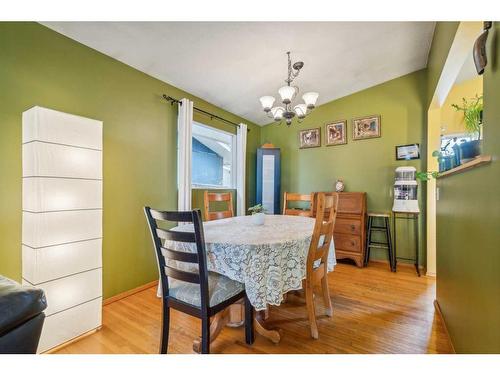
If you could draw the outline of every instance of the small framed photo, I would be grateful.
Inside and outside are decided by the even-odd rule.
[[[353,130],[353,140],[359,140],[363,139],[376,138],[381,136],[381,120],[380,115],[375,115],[371,116],[367,116],[358,118],[352,120]]]
[[[321,146],[321,132],[320,128],[312,128],[314,129],[309,129],[300,131],[299,134],[299,148],[301,149],[319,147]]]
[[[414,143],[416,144],[412,144],[396,146],[396,160],[409,160],[420,159],[420,154],[419,143]]]
[[[346,120],[339,120],[341,121],[336,121],[325,125],[326,141],[326,145],[329,146],[346,144],[347,142],[346,132],[347,122]]]

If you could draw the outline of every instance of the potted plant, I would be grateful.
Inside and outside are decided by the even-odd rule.
[[[264,225],[265,221],[265,215],[263,206],[260,204],[258,204],[254,206],[249,208],[248,211],[251,212],[252,216],[252,220],[253,224],[258,225]]]
[[[452,104],[452,106],[457,111],[463,112],[466,132],[471,135],[471,141],[460,143],[460,159],[462,163],[472,160],[481,153],[481,146],[480,141],[483,107],[483,95],[479,96],[477,95],[469,101],[465,98],[462,98],[462,105]]]

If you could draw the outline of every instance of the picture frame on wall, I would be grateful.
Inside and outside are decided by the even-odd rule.
[[[299,149],[313,148],[322,146],[321,145],[321,129],[319,128],[314,128],[310,129],[304,130],[299,131],[298,136],[299,134]]]
[[[413,143],[415,144],[410,144],[397,146],[395,147],[396,155],[396,160],[411,160],[420,159],[420,148],[418,143]]]
[[[342,145],[347,143],[347,137],[346,133],[347,129],[347,120],[339,120],[325,125],[325,130],[326,144],[327,146]]]
[[[353,140],[360,140],[365,139],[376,138],[381,137],[381,115],[372,115],[353,119],[352,124]]]

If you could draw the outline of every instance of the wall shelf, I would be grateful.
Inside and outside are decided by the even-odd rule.
[[[441,178],[449,176],[454,174],[461,173],[465,171],[470,169],[475,168],[488,163],[491,162],[492,158],[490,155],[480,155],[474,159],[459,166],[451,169],[447,171],[440,173],[439,174],[438,178]]]

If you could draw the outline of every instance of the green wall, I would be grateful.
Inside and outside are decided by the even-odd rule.
[[[497,21],[492,32],[490,31],[488,49],[488,66],[484,75],[484,136],[483,153],[492,156],[493,160],[490,164],[459,174],[437,179],[441,197],[437,203],[437,297],[456,351],[460,353],[500,353],[500,166],[498,162],[500,154],[500,25]],[[444,46],[433,45],[433,49]]]
[[[434,32],[431,51],[430,49],[428,58],[427,71],[427,108],[431,101],[440,77],[443,68],[459,24],[459,22],[437,22]]]
[[[425,144],[424,130],[425,126],[426,70],[421,70],[317,107],[300,125],[295,119],[289,128],[283,124],[273,124],[262,127],[262,142],[271,142],[282,150],[282,190],[306,193],[313,191],[331,191],[337,178],[343,178],[347,191],[362,191],[367,192],[368,211],[391,211],[393,201],[392,193],[394,178],[394,169],[399,166],[411,165],[422,171],[424,159],[406,162],[395,160],[395,146],[413,143]],[[381,138],[352,141],[352,118],[374,114],[381,114]],[[347,129],[348,141],[347,145],[325,146],[325,124],[342,119],[348,120]],[[414,253],[414,239],[411,224],[402,221],[398,226],[398,256],[412,257]],[[298,149],[298,130],[321,127],[322,148]],[[420,223],[420,258],[425,265],[424,221],[422,213]],[[372,258],[387,258],[385,250],[372,249]],[[421,212],[425,209],[424,194],[419,190]],[[420,151],[425,158],[425,146]]]
[[[188,97],[199,107],[236,122],[244,122],[249,125],[247,171],[248,187],[247,200],[250,205],[255,199],[255,150],[260,143],[260,127],[167,84],[35,23],[0,23],[0,274],[20,281],[21,275],[21,113],[30,107],[37,105],[101,120],[105,123],[103,130],[104,144],[103,279],[105,298],[141,285],[158,277],[150,238],[142,211],[143,205],[175,210],[177,202],[176,179],[176,129],[177,109],[161,100],[163,92],[177,98]],[[233,127],[202,116],[195,116],[195,120],[229,131],[234,131]]]

